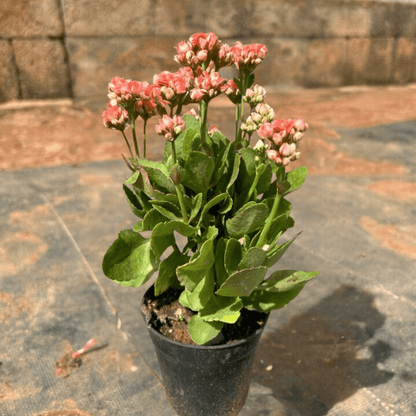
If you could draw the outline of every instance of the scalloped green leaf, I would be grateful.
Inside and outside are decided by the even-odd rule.
[[[212,267],[205,276],[201,280],[196,286],[192,292],[185,290],[182,293],[186,300],[185,302],[188,308],[194,311],[198,311],[204,308],[207,304],[210,299],[213,295],[215,284],[214,271]]]
[[[240,148],[241,159],[241,163],[239,171],[239,174],[237,182],[240,193],[245,190],[250,188],[254,180],[256,172],[256,166],[255,161],[256,153],[253,149],[249,148]]]
[[[204,319],[197,315],[194,315],[190,320],[188,324],[188,331],[192,339],[196,344],[200,345],[204,345],[212,339],[216,337],[221,331],[224,324],[225,323],[216,321],[210,322],[205,321]]]
[[[271,183],[272,177],[272,170],[270,166],[271,165],[267,165],[264,171],[260,176],[256,189],[257,189],[257,194],[261,194],[266,192],[269,188]]]
[[[226,245],[224,257],[224,266],[226,271],[227,271],[228,276],[238,270],[238,266],[241,261],[243,257],[243,251],[241,243],[235,238],[231,238],[226,241]]]
[[[222,201],[227,198],[228,194],[227,193],[223,193],[216,196],[206,203],[201,214],[200,221],[199,219],[199,224],[202,222],[205,216],[211,208]]]
[[[102,268],[105,275],[114,281],[126,287],[137,287],[145,283],[158,268],[158,261],[151,248],[150,241],[146,239],[139,234],[129,229],[120,232],[117,238],[108,250],[103,259]]]
[[[262,311],[268,313],[275,309],[279,309],[285,306],[299,294],[303,287],[298,287],[298,288],[284,292],[274,292],[257,290],[253,291],[251,295],[242,299],[244,306],[248,309]]]
[[[225,254],[226,244],[225,239],[221,237],[217,242],[216,248],[215,251],[215,271],[218,288],[228,277],[228,274],[225,268]]]
[[[206,194],[210,184],[212,175],[214,171],[215,164],[213,159],[205,153],[197,151],[192,151],[189,155],[183,170],[181,183],[192,190],[196,193],[201,193]]]
[[[264,261],[266,260],[267,254],[263,249],[255,247],[249,249],[242,259],[238,265],[238,270],[240,270],[252,268],[262,266]]]
[[[143,218],[146,213],[146,211],[141,204],[135,193],[127,186],[123,183],[123,188],[130,208],[133,213],[140,218]]]
[[[238,153],[234,153],[233,155],[232,166],[230,177],[227,184],[226,189],[227,191],[234,184],[238,176],[240,167],[241,161],[240,157]]]
[[[198,214],[202,206],[203,197],[203,193],[199,193],[192,198],[192,206],[189,218],[189,221],[192,221]]]
[[[231,297],[240,296],[242,297],[249,296],[252,292],[263,280],[265,276],[267,271],[267,267],[260,266],[262,267],[241,270],[234,273],[222,284],[220,288],[216,293],[218,295]]]
[[[158,211],[164,216],[172,220],[182,220],[182,214],[180,210],[177,206],[172,203],[167,201],[163,201],[151,200],[150,202],[154,208]]]
[[[238,319],[240,315],[240,311],[243,307],[243,303],[239,297],[229,297],[217,296],[213,295],[210,300],[208,304],[200,311],[199,315],[206,321],[219,321],[227,323],[235,323]]]
[[[289,189],[285,191],[284,195],[286,195],[296,190],[301,187],[301,186],[304,182],[307,176],[308,172],[308,170],[306,166],[302,166],[287,173],[286,179],[290,184],[290,185]]]
[[[297,237],[300,233],[294,237],[290,240],[282,244],[269,249],[267,253],[267,258],[265,262],[264,261],[264,266],[268,267],[272,267],[283,255],[285,252]]]
[[[175,243],[174,231],[176,231],[185,237],[189,237],[196,234],[197,230],[196,228],[192,226],[181,221],[172,220],[172,221],[166,222],[156,225],[154,229],[150,238],[152,248],[156,256],[160,257],[165,250],[170,246],[173,246]]]
[[[230,236],[238,239],[242,237],[247,234],[247,235],[263,226],[267,218],[268,214],[268,209],[266,205],[262,203],[253,204],[249,203],[238,210],[233,218],[227,220],[226,224],[226,228]]]
[[[172,287],[178,289],[182,289],[178,279],[176,275],[176,268],[188,262],[190,257],[184,255],[180,252],[175,250],[172,254],[160,263],[159,269],[159,273],[155,283],[154,290],[155,296],[158,296],[169,288]]]
[[[280,270],[275,272],[267,279],[263,283],[259,285],[259,290],[266,290],[270,292],[284,292],[295,289],[299,287],[303,287],[307,282],[321,273],[318,271],[314,271],[308,272],[292,270]]]
[[[199,251],[192,256],[190,262],[178,268],[177,273],[178,277],[183,285],[191,292],[192,292],[201,280],[208,274],[215,263],[214,244],[213,240],[219,232],[215,227],[209,227],[207,239],[202,245]]]

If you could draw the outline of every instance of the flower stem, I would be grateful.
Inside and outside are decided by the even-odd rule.
[[[143,140],[144,159],[146,159],[146,127],[148,119],[147,117],[145,118],[144,119],[143,136],[144,139]]]
[[[262,248],[267,242],[267,234],[277,213],[282,196],[278,191],[275,198],[271,211],[267,219],[264,227],[261,232],[260,236],[256,245],[256,247]],[[280,182],[285,175],[285,171],[283,166],[283,176],[281,171],[279,176],[278,174],[277,176],[277,181]]]
[[[135,122],[134,118],[131,118],[131,122],[133,137],[136,154],[137,159],[140,159],[140,156],[137,141],[135,129]]]
[[[134,159],[133,153],[127,138],[123,130],[122,132],[123,136],[130,152],[131,158]]]
[[[208,107],[206,102],[203,99],[200,103],[200,125],[201,141],[203,145],[206,141],[207,120],[207,111]]]
[[[180,188],[179,184],[174,183],[182,213],[183,219],[185,223],[188,223],[188,219],[185,205],[181,188]],[[175,165],[177,164],[176,151],[175,147],[175,143],[176,142],[172,141],[172,153],[174,164]]]
[[[239,113],[239,104],[236,104],[236,108],[235,119],[236,119],[235,126],[235,139],[237,142],[238,134],[238,127],[240,114]]]

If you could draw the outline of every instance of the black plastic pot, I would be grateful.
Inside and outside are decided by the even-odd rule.
[[[249,390],[251,370],[257,345],[262,333],[268,317],[267,314],[264,325],[246,339],[223,345],[209,346],[196,346],[182,343],[169,339],[150,326],[148,331],[154,345],[162,374],[163,382],[167,397],[171,405],[179,416],[234,416],[238,414],[244,405]],[[153,298],[153,286],[144,294],[143,303],[149,298]]]

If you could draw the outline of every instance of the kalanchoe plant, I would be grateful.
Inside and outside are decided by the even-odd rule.
[[[198,33],[178,45],[175,60],[183,66],[176,73],[164,72],[155,76],[152,84],[115,78],[109,84],[109,109],[103,113],[104,125],[121,131],[130,151],[130,157],[125,161],[133,172],[123,186],[130,208],[140,219],[132,229],[123,230],[107,252],[103,261],[103,271],[108,277],[124,286],[136,287],[146,283],[155,272],[159,271],[154,290],[156,297],[171,287],[182,290],[179,302],[195,313],[188,324],[189,334],[196,343],[202,345],[218,335],[225,323],[232,324],[238,320],[242,307],[266,312],[283,307],[296,297],[307,282],[319,273],[280,269],[266,278],[267,270],[279,260],[296,238],[280,244],[280,238],[287,229],[294,226],[290,202],[284,198],[300,187],[308,174],[305,166],[286,172],[286,166],[299,157],[298,145],[308,126],[302,119],[285,120],[275,119],[273,109],[264,102],[266,92],[264,88],[254,84],[254,69],[265,57],[268,49],[263,45],[243,45],[238,42],[232,47],[222,43],[213,33]],[[231,141],[215,128],[209,130],[207,116],[209,101],[224,92],[236,106],[235,137]],[[155,131],[166,138],[163,162],[146,161],[146,124],[148,119],[158,113],[161,117]],[[235,65],[239,75],[230,81],[225,79],[216,71],[226,65]],[[139,116],[143,119],[143,159],[140,155],[136,131],[136,121]],[[131,126],[135,155],[123,130]],[[174,232],[183,236],[187,242],[184,248],[178,248]],[[193,109],[184,114],[184,106],[191,103],[199,103],[199,114]],[[249,145],[256,130],[260,138],[254,146]],[[169,246],[173,248],[171,254],[162,260],[162,255]],[[150,239],[140,233],[151,230]],[[246,119],[244,106],[251,108]]]

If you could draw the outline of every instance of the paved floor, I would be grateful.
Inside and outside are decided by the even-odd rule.
[[[302,143],[300,164],[307,164],[311,174],[302,188],[290,196],[296,225],[286,237],[304,231],[278,264],[279,268],[323,271],[288,307],[272,313],[257,352],[249,396],[240,416],[358,416],[371,415],[408,416],[416,414],[416,275],[416,147],[416,88],[409,86],[274,92],[267,97],[279,117],[303,117],[311,126]],[[145,288],[124,288],[107,279],[101,271],[102,257],[120,229],[132,227],[135,222],[122,193],[121,184],[129,173],[118,155],[125,151],[121,137],[101,126],[97,102],[84,103],[0,108],[0,363],[0,416],[174,416],[158,380],[159,367],[137,307]],[[82,357],[82,366],[70,368],[67,377],[57,376],[56,361],[81,347],[91,338],[99,339],[96,347]],[[208,116],[224,132],[232,135],[232,109],[220,98]],[[160,158],[163,144],[157,136],[152,134],[149,155],[154,159]]]

